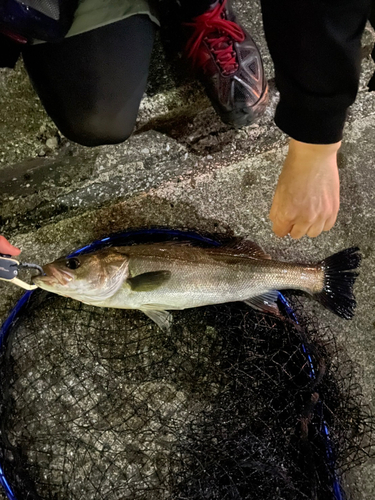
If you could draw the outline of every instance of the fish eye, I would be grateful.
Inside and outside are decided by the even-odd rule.
[[[74,270],[80,267],[80,263],[79,259],[75,258],[70,258],[72,259],[68,259],[65,264],[67,268]]]

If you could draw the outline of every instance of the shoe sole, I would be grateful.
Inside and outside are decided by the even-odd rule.
[[[256,121],[264,112],[267,106],[269,98],[268,87],[267,83],[266,86],[260,98],[255,105],[250,108],[245,108],[232,110],[228,112],[224,111],[213,102],[211,103],[221,118],[223,122],[236,128],[244,127],[250,125]]]

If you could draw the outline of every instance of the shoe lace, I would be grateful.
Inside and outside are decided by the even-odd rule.
[[[241,42],[245,39],[245,35],[242,29],[234,22],[226,19],[224,10],[227,0],[224,0],[216,5],[213,9],[202,14],[193,19],[192,23],[185,23],[186,26],[194,27],[195,30],[187,44],[187,57],[192,60],[194,66],[199,65],[199,59],[200,47],[203,41],[207,43],[218,64],[225,75],[229,75],[238,69],[238,64],[235,51],[233,45],[234,42]]]

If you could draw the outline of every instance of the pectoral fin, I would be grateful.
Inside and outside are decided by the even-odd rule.
[[[165,330],[169,330],[172,323],[172,315],[167,311],[163,310],[145,309],[141,309],[141,311],[145,314],[158,325],[161,329]]]
[[[247,299],[244,302],[253,308],[257,310],[279,316],[281,315],[277,302],[279,294],[278,290],[273,290],[265,294]]]
[[[133,291],[140,292],[152,291],[158,288],[170,279],[171,273],[170,271],[164,271],[160,271],[150,272],[144,273],[131,278],[128,278],[127,281]]]

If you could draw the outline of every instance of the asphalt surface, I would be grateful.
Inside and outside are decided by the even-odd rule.
[[[311,300],[304,301],[306,309],[323,328],[328,327],[335,333],[339,346],[355,364],[357,378],[361,385],[366,403],[375,411],[374,381],[375,377],[375,257],[374,248],[375,226],[375,158],[373,153],[375,142],[375,95],[367,90],[366,85],[375,67],[369,56],[374,39],[371,30],[367,31],[363,44],[363,72],[359,95],[350,112],[339,160],[341,184],[341,207],[338,220],[333,230],[314,239],[278,239],[272,232],[268,215],[273,193],[286,151],[287,138],[273,125],[272,117],[277,98],[272,79],[273,69],[263,36],[258,2],[247,1],[240,7],[240,18],[252,30],[264,56],[271,89],[270,105],[259,123],[241,130],[233,130],[220,122],[199,85],[182,71],[180,79],[169,69],[160,43],[155,48],[148,91],[142,103],[136,130],[125,144],[88,149],[72,144],[60,135],[43,110],[20,62],[15,70],[0,70],[0,174],[0,232],[22,247],[22,260],[45,263],[97,238],[131,227],[163,226],[247,237],[257,242],[274,257],[313,262],[349,246],[359,245],[363,254],[361,273],[355,288],[358,305],[355,319],[347,322],[336,317]],[[353,498],[360,500],[375,498],[375,462],[370,458],[364,466],[345,479]],[[22,292],[10,285],[0,283],[0,315],[3,320]]]

